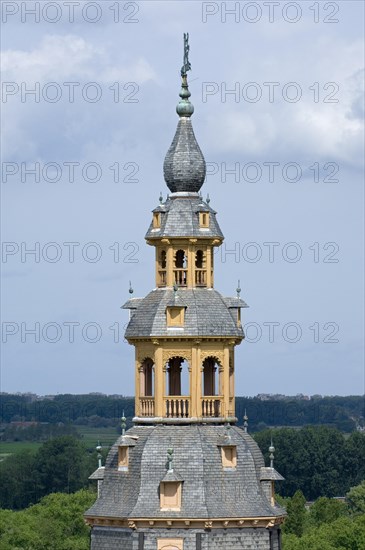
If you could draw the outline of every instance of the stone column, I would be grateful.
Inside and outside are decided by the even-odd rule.
[[[229,388],[229,348],[227,344],[224,345],[223,364],[223,389],[224,411],[224,415],[227,416],[229,412],[229,397],[230,393]]]
[[[154,355],[155,371],[155,416],[160,417],[164,416],[164,410],[163,397],[165,389],[165,374],[163,368],[163,350],[161,346],[157,342]]]
[[[135,389],[136,393],[135,398],[135,416],[140,416],[140,398],[141,394],[140,387],[140,368],[141,366],[138,359],[138,349],[136,345],[135,350]]]
[[[195,343],[192,347],[192,359],[190,367],[191,370],[190,375],[190,386],[191,406],[190,417],[199,417],[199,406],[200,402],[199,391],[199,377],[200,371],[198,359],[198,355],[200,355],[199,343]]]

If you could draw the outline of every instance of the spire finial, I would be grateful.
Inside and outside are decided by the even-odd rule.
[[[189,61],[189,53],[190,49],[189,40],[189,33],[184,33],[184,50],[183,65],[181,69],[181,75],[182,77],[186,76],[188,71],[191,70],[191,65]]]
[[[244,432],[247,433],[248,431],[248,418],[246,410],[246,409],[245,407],[245,411],[243,419],[244,419],[244,423],[243,424],[244,428]]]
[[[163,195],[161,191],[160,192],[159,201],[162,205],[163,199]]]
[[[125,435],[126,425],[126,418],[124,414],[124,409],[122,413],[121,423],[122,433],[122,437],[126,436]]]
[[[229,422],[227,422],[226,425],[226,438],[229,440],[231,440],[231,434],[230,429],[231,431],[231,426]]]
[[[132,295],[134,291],[131,284],[131,281],[129,281],[129,293]]]
[[[100,445],[100,441],[98,441],[98,443],[96,447],[98,462],[98,468],[101,468],[102,466],[102,457],[101,452],[102,446]]]
[[[191,69],[191,65],[189,59],[189,53],[190,49],[189,40],[189,33],[184,33],[184,48],[183,65],[181,69],[182,87],[179,95],[181,99],[176,109],[177,112],[180,117],[190,117],[194,111],[194,106],[190,103],[189,98],[191,94],[188,88],[187,77],[187,72]]]
[[[238,285],[236,290],[237,294],[237,298],[240,298],[241,289],[240,286],[240,280],[238,280]]]
[[[180,93],[180,100],[176,108],[179,119],[174,138],[168,150],[164,161],[163,170],[165,181],[171,193],[181,192],[186,193],[198,193],[204,182],[206,177],[206,165],[204,157],[194,134],[190,118],[194,111],[194,106],[189,102],[190,93],[187,80],[187,71],[191,69],[189,58],[189,53],[188,34],[184,34],[184,59],[181,71],[182,85]]]
[[[210,202],[210,198],[209,194],[207,194],[206,203],[209,204]]]
[[[269,448],[270,456],[269,454],[270,462],[270,468],[274,468],[274,458],[275,447],[273,445],[273,440],[271,436],[271,443]]]
[[[174,451],[172,447],[171,447],[167,449],[168,461],[168,470],[169,472],[173,472],[173,453]]]

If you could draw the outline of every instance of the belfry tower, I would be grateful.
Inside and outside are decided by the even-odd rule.
[[[245,428],[236,428],[234,383],[235,371],[234,350],[244,337],[241,321],[241,309],[247,307],[237,288],[237,297],[224,297],[214,289],[214,247],[220,246],[224,238],[209,200],[204,201],[199,193],[206,175],[205,160],[194,135],[191,118],[194,111],[187,82],[187,73],[190,69],[188,35],[184,35],[184,63],[181,70],[182,84],[177,111],[179,120],[175,136],[164,160],[164,177],[171,194],[154,209],[146,239],[148,244],[155,247],[155,288],[144,298],[131,298],[123,307],[130,310],[130,318],[125,337],[135,348],[135,380],[136,390],[134,427],[123,433],[111,449],[104,468],[99,468],[91,477],[99,482],[98,500],[85,514],[86,521],[92,526],[91,550],[281,550],[280,527],[286,512],[275,503],[274,481],[284,479],[274,470],[272,457],[270,467],[266,467],[260,450]]]

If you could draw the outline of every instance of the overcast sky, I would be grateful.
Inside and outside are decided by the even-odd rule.
[[[208,176],[201,192],[209,195],[226,239],[215,260],[215,287],[224,295],[234,295],[238,278],[249,309],[244,311],[247,339],[236,350],[236,395],[268,393],[345,395],[364,393],[363,322],[363,153],[364,5],[362,1],[330,2],[204,2],[195,1],[79,2],[2,2],[3,133],[2,196],[3,279],[2,294],[2,392],[31,391],[40,394],[102,392],[129,395],[134,394],[134,349],[122,340],[128,312],[119,308],[127,299],[130,279],[136,296],[145,296],[154,286],[154,250],[143,240],[160,193],[167,194],[162,172],[163,160],[174,134],[178,118],[175,111],[180,85],[183,32],[190,32],[190,88],[195,111],[192,119],[195,133],[208,165]]]

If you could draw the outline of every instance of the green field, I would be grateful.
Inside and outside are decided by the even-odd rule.
[[[82,440],[88,448],[95,448],[99,441],[103,447],[110,447],[115,442],[119,435],[115,427],[101,428],[95,428],[84,426],[78,426],[77,429],[80,434],[81,434]]]
[[[88,449],[95,449],[98,442],[105,448],[109,448],[116,440],[118,436],[118,433],[115,427],[101,428],[96,428],[84,426],[78,426],[77,429],[81,436],[81,441],[85,444]],[[17,442],[0,442],[0,462],[12,454],[15,454],[25,450],[36,450],[41,446],[43,442],[23,441]]]
[[[27,441],[23,442],[1,442],[0,447],[0,461],[1,461],[8,456],[12,454],[20,452],[26,450],[36,450],[40,447],[42,443],[36,442],[30,442]]]

